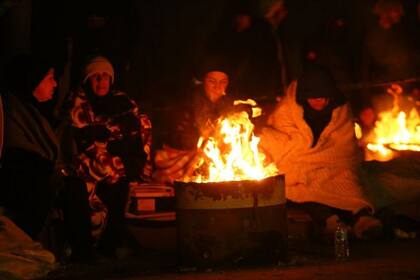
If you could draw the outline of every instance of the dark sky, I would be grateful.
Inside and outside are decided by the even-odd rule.
[[[99,1],[47,0],[32,0],[31,46],[33,51],[65,56],[67,39],[71,38],[73,45],[74,73],[79,72],[77,66],[82,63],[81,53],[95,41],[100,42],[105,54],[111,58],[120,74],[117,81],[135,97],[160,96],[164,99],[177,98],[190,81],[196,64],[198,64],[203,56],[209,39],[218,29],[223,22],[225,16],[245,3],[254,1],[257,6],[257,0],[152,0]],[[366,26],[372,22],[371,8],[375,0],[293,0],[285,2],[290,13],[279,30],[284,41],[311,42],[327,36],[324,30],[339,18],[344,20],[347,31],[345,38],[338,38],[349,42],[349,46],[354,47],[354,61],[359,58],[358,47]],[[417,0],[408,0],[403,2],[407,11],[403,21],[412,28],[416,28],[418,24],[415,13]],[[106,19],[104,28],[93,36],[87,27],[87,17],[96,14]],[[7,30],[9,22],[5,21],[6,16],[1,18],[2,30]]]
[[[146,1],[88,1],[83,6],[70,1],[49,1],[34,1],[33,14],[32,47],[42,52],[52,47],[55,53],[65,48],[61,45],[68,36],[72,38],[74,47],[74,55],[78,55],[79,50],[85,48],[92,41],[96,40],[102,44],[106,55],[110,56],[118,70],[124,71],[129,66],[130,75],[134,75],[140,91],[152,92],[156,90],[176,91],[177,85],[188,80],[196,60],[205,47],[207,37],[213,32],[220,20],[226,1],[218,0],[190,1],[166,1],[162,0]],[[106,19],[105,25],[100,32],[90,32],[87,27],[87,17],[93,13]],[[120,82],[131,83],[120,79]],[[61,13],[64,9],[66,14]]]

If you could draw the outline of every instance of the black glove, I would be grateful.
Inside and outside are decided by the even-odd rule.
[[[100,125],[96,124],[94,125],[90,125],[76,130],[75,132],[75,136],[77,140],[77,142],[82,146],[78,148],[84,149],[83,150],[92,145],[95,141],[102,142],[107,142],[110,136],[110,132],[106,127],[105,125]]]

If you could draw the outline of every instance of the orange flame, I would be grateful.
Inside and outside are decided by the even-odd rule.
[[[368,136],[369,142],[367,145],[367,149],[377,154],[376,159],[384,161],[392,159],[395,155],[395,151],[409,150],[414,151],[420,151],[420,118],[417,109],[413,107],[408,115],[399,108],[399,96],[402,92],[402,88],[394,83],[388,90],[388,93],[394,97],[393,109],[379,113],[378,119],[375,123],[375,127],[372,135]]]
[[[203,159],[200,163],[203,167],[199,167],[200,172],[192,180],[196,182],[216,182],[229,181],[252,180],[259,180],[279,174],[274,163],[266,164],[265,162],[266,156],[258,150],[259,138],[255,136],[253,132],[254,126],[250,120],[246,112],[233,113],[227,117],[222,117],[217,120],[215,133],[206,139],[201,136],[197,146],[204,152]],[[187,178],[189,182],[191,179]]]

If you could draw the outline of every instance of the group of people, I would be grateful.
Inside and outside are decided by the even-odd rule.
[[[109,255],[114,255],[126,238],[124,217],[130,185],[153,180],[168,182],[182,178],[191,166],[184,165],[196,156],[194,152],[199,136],[207,133],[216,119],[230,111],[244,109],[235,106],[229,93],[232,86],[232,70],[222,61],[209,57],[203,65],[186,110],[179,113],[180,118],[165,148],[153,151],[151,120],[139,105],[125,93],[115,88],[116,73],[110,60],[103,56],[94,56],[85,64],[79,86],[70,93],[59,122],[52,122],[50,102],[57,87],[56,66],[52,61],[39,60],[32,56],[25,55],[17,58],[7,69],[1,93],[4,122],[4,141],[1,153],[1,170],[0,205],[6,209],[6,214],[32,238],[37,239],[52,208],[61,213],[67,239],[71,246],[73,260],[85,260],[92,257],[96,248]],[[286,194],[290,207],[299,207],[306,211],[327,234],[332,233],[341,219],[347,223],[356,238],[367,239],[381,236],[384,225],[374,216],[375,206],[366,194],[361,167],[362,159],[354,133],[354,125],[350,105],[327,70],[315,62],[307,62],[296,79],[289,84],[277,103],[265,123],[259,128],[260,146],[286,178]],[[274,67],[279,84],[269,85],[267,92],[280,92],[280,70]],[[264,85],[264,77],[259,81]]]
[[[94,56],[85,66],[81,85],[72,92],[65,109],[66,114],[61,120],[58,125],[50,119],[52,106],[48,103],[52,100],[57,84],[55,73],[56,65],[51,61],[44,60],[28,55],[21,55],[12,61],[6,73],[1,96],[3,105],[4,127],[4,141],[1,158],[1,186],[0,205],[5,208],[7,215],[33,239],[37,239],[48,217],[53,209],[61,213],[67,239],[72,249],[72,260],[86,260],[92,256],[95,244],[106,254],[112,255],[125,239],[124,232],[124,213],[130,183],[150,180],[152,174],[151,139],[151,122],[134,101],[124,93],[113,88],[114,80],[114,70],[110,61],[102,56]]]
[[[37,238],[51,209],[60,209],[74,260],[90,258],[95,244],[106,253],[113,254],[125,239],[124,215],[129,191],[130,183],[163,179],[153,176],[153,165],[156,170],[170,169],[158,150],[153,163],[151,121],[138,105],[123,92],[114,89],[115,75],[111,62],[107,58],[100,56],[95,57],[86,64],[80,87],[71,93],[62,123],[54,130],[47,118],[45,103],[52,99],[57,84],[54,74],[54,65],[35,60],[29,56],[24,56],[14,63],[18,68],[9,72],[10,78],[6,88],[2,93],[4,112],[4,145],[2,155],[1,179],[2,183],[0,202],[14,222],[33,238]],[[277,105],[260,134],[261,142],[260,146],[271,158],[286,178],[286,195],[290,201],[303,207],[323,227],[331,231],[341,218],[354,228],[356,237],[364,239],[378,236],[382,229],[381,223],[372,216],[374,207],[363,193],[363,187],[358,176],[361,161],[354,133],[350,107],[326,70],[317,65],[307,65],[301,77],[290,85],[286,94]],[[207,63],[203,69],[201,83],[193,96],[191,110],[174,133],[182,139],[181,144],[173,149],[194,150],[196,142],[214,120],[235,107],[228,93],[229,71],[223,64]],[[170,171],[157,174],[171,178]]]
[[[275,108],[262,124],[256,123],[258,134],[261,140],[259,146],[271,160],[275,162],[280,173],[286,176],[286,195],[289,207],[297,207],[308,213],[321,231],[330,236],[336,229],[339,221],[344,221],[351,228],[355,237],[361,239],[369,239],[381,236],[383,232],[383,226],[380,220],[374,217],[375,207],[368,197],[364,183],[364,176],[361,165],[363,158],[355,136],[354,121],[350,106],[344,95],[337,87],[332,75],[322,66],[314,63],[307,63],[298,79],[290,84],[285,95],[281,97]],[[192,108],[183,113],[183,121],[179,122],[174,133],[174,140],[170,146],[156,152],[156,168],[159,172],[159,179],[168,182],[181,179],[191,171],[184,163],[190,161],[194,154],[184,152],[195,150],[199,136],[206,136],[211,125],[217,118],[238,110],[247,110],[247,108],[235,108],[233,100],[229,95],[229,68],[222,62],[213,59],[204,63],[201,69],[202,83],[192,97]],[[173,166],[167,163],[173,161]],[[180,150],[174,150],[173,146]]]

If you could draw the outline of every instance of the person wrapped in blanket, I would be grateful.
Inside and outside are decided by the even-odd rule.
[[[334,232],[340,219],[352,227],[352,232],[356,238],[369,239],[382,235],[383,226],[379,220],[372,216],[374,206],[368,197],[361,176],[361,154],[356,142],[353,118],[350,106],[342,92],[337,88],[334,80],[325,67],[311,63],[307,63],[297,81],[292,82],[287,91],[286,95],[269,118],[267,127],[262,129],[260,146],[270,155],[281,173],[285,174],[286,184],[286,196],[291,206],[296,206],[308,213],[328,238]]]
[[[175,125],[175,131],[171,135],[170,144],[155,152],[155,167],[154,180],[169,183],[181,178],[191,176],[195,165],[199,159],[199,148],[197,145],[200,135],[205,138],[212,133],[216,120],[221,116],[240,111],[246,111],[250,116],[252,113],[252,107],[244,104],[238,105],[234,105],[234,99],[226,94],[229,83],[229,72],[230,67],[218,55],[210,55],[202,64],[199,69],[197,74],[199,79],[191,97],[186,100],[193,100],[188,105],[184,113]]]
[[[123,221],[130,183],[135,182],[145,182],[150,180],[152,172],[151,149],[152,140],[151,123],[147,115],[141,111],[137,104],[125,93],[112,88],[115,79],[113,66],[107,58],[98,55],[89,61],[84,70],[84,76],[81,87],[73,93],[69,110],[78,152],[77,156],[78,166],[77,173],[86,183],[88,190],[91,209],[92,235],[107,252],[112,254],[122,241],[125,229]]]

